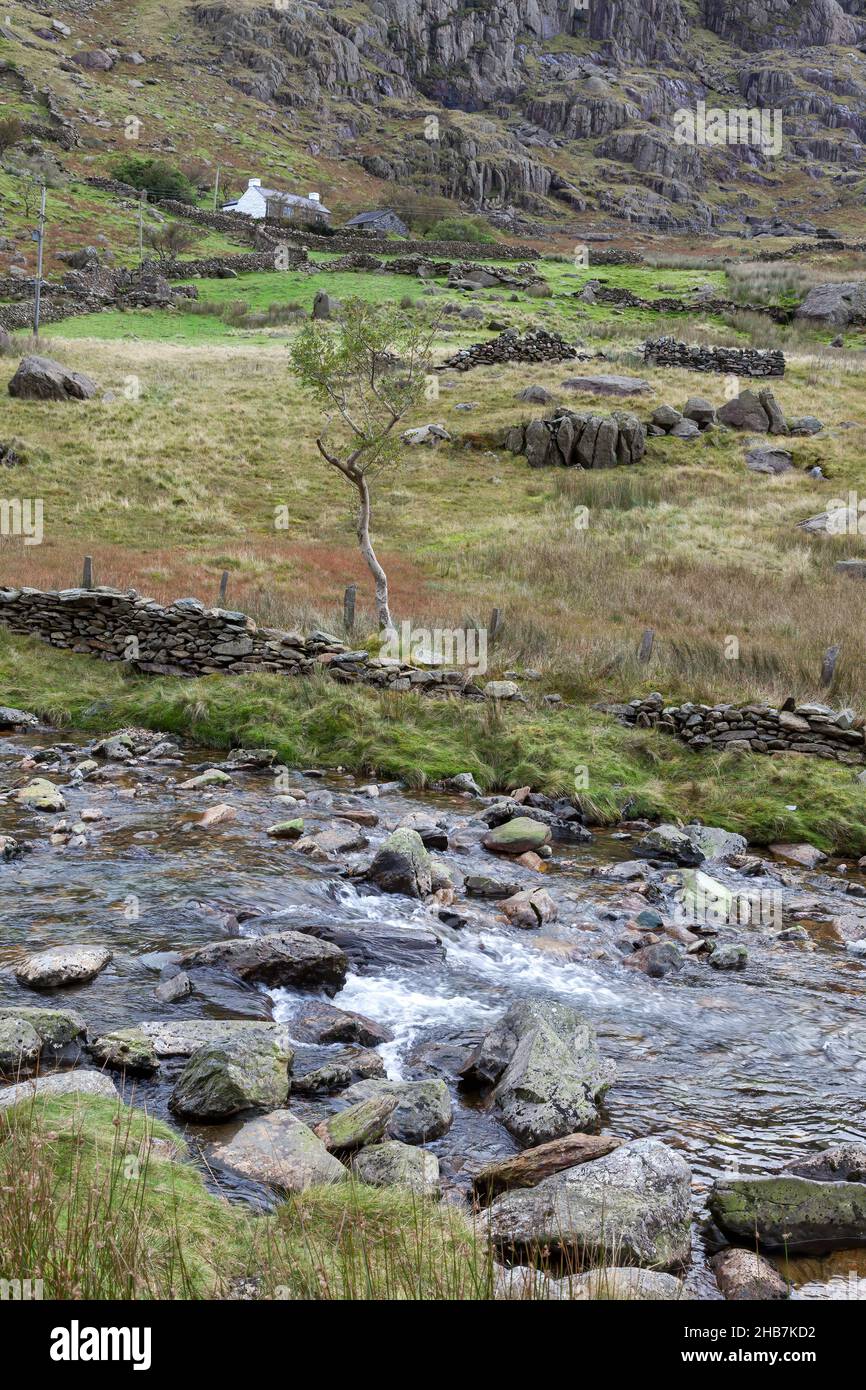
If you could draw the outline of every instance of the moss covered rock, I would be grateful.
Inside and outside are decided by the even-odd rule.
[[[204,1122],[213,1122],[249,1111],[274,1109],[285,1104],[289,1090],[288,1072],[293,1054],[279,1041],[251,1033],[244,1036],[221,1039],[197,1049],[191,1056],[178,1079],[169,1102],[170,1107],[177,1115]]]
[[[144,1035],[133,1029],[121,1029],[102,1036],[94,1041],[90,1048],[94,1060],[111,1069],[138,1075],[151,1075],[157,1070],[159,1063],[153,1043]]]
[[[757,1242],[768,1249],[783,1249],[792,1253],[813,1252],[856,1245],[866,1245],[866,1183],[848,1182],[823,1182],[792,1175],[779,1174],[775,1176],[722,1179],[716,1182],[709,1200],[710,1211],[717,1225],[732,1241],[752,1246]]]
[[[369,878],[385,892],[399,893],[418,898],[427,896],[432,890],[432,866],[430,857],[419,834],[415,830],[404,828],[395,831],[385,840],[376,853],[368,871]]]
[[[418,1192],[428,1194],[439,1193],[439,1163],[435,1155],[428,1150],[396,1141],[388,1141],[362,1149],[351,1165],[356,1177],[362,1182],[375,1187],[400,1186]]]
[[[485,848],[494,853],[517,856],[528,851],[537,851],[550,840],[550,828],[545,824],[526,816],[517,816],[490,830],[483,838],[482,842]]]

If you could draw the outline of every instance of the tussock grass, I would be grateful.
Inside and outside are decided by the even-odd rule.
[[[270,1215],[256,1215],[246,1206],[232,1205],[206,1185],[197,1166],[168,1154],[184,1144],[173,1130],[138,1110],[106,1098],[74,1095],[27,1101],[0,1115],[0,1279],[43,1280],[45,1299],[191,1299],[236,1297],[243,1287],[249,1296],[268,1299],[443,1300],[490,1298],[493,1264],[487,1246],[476,1239],[470,1224],[458,1210],[400,1189],[371,1189],[353,1181],[330,1188],[313,1188],[290,1198]]]

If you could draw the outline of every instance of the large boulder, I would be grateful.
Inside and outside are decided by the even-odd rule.
[[[23,358],[8,385],[9,395],[20,399],[61,401],[88,400],[95,396],[98,389],[96,383],[83,374],[72,371],[51,359],[35,355],[30,355]]]
[[[345,979],[347,961],[344,952],[331,943],[300,932],[285,931],[278,933],[215,942],[183,952],[179,959],[183,969],[216,968],[231,971],[248,983],[269,986],[287,986],[321,990],[334,995]]]
[[[208,1163],[285,1192],[301,1191],[308,1187],[348,1181],[349,1173],[342,1163],[330,1153],[312,1130],[288,1110],[278,1110],[244,1123],[239,1131],[227,1142],[210,1146],[207,1152]]]
[[[112,958],[112,953],[105,947],[56,947],[30,956],[16,966],[15,974],[19,984],[32,989],[51,989],[86,983],[93,979],[102,971]]]
[[[399,893],[418,898],[428,896],[432,890],[432,870],[430,857],[419,834],[410,828],[396,829],[379,848],[368,870],[368,878],[385,892]]]
[[[179,1077],[169,1100],[170,1110],[184,1118],[207,1123],[219,1121],[247,1111],[270,1110],[285,1105],[289,1091],[289,1070],[293,1054],[283,1043],[263,1035],[250,1034],[233,1038],[227,1037],[197,1049],[189,1059]]]
[[[747,389],[721,407],[717,413],[717,421],[737,430],[746,430],[762,433],[768,432],[770,427],[770,418],[756,394],[752,390]]]
[[[451,1126],[453,1118],[451,1099],[445,1082],[438,1079],[405,1082],[401,1081],[366,1080],[356,1083],[343,1093],[343,1099],[354,1102],[383,1098],[394,1099],[395,1104],[384,1131],[386,1137],[408,1144],[423,1144],[441,1137]]]
[[[753,1246],[757,1243],[769,1250],[779,1249],[791,1253],[809,1253],[866,1244],[866,1182],[821,1181],[784,1173],[773,1176],[718,1179],[709,1198],[710,1211],[717,1225],[733,1241]]]
[[[513,1252],[543,1248],[583,1261],[643,1266],[665,1272],[688,1265],[691,1245],[691,1170],[683,1157],[656,1139],[646,1138],[625,1143],[609,1155],[549,1177],[532,1189],[509,1191],[498,1197],[486,1211],[486,1226],[493,1241],[502,1251]]]
[[[653,828],[641,837],[636,851],[639,855],[650,858],[656,857],[675,860],[679,864],[693,867],[707,860],[725,861],[735,854],[741,854],[746,851],[748,842],[743,836],[718,827],[689,824],[682,828],[666,823]]]
[[[404,1187],[421,1194],[432,1195],[439,1193],[439,1164],[435,1155],[428,1150],[397,1141],[391,1140],[362,1149],[353,1161],[352,1168],[356,1178],[363,1183],[377,1187]]]
[[[494,1087],[493,1100],[497,1114],[509,1131],[525,1146],[536,1145],[592,1127],[598,1121],[598,1103],[615,1077],[615,1064],[599,1056],[593,1026],[569,1006],[552,1000],[527,1000],[513,1004],[492,1031],[488,1033],[461,1073],[470,1085]]]
[[[866,319],[866,284],[862,281],[849,282],[834,282],[814,285],[796,311],[797,318],[844,328],[852,321]]]

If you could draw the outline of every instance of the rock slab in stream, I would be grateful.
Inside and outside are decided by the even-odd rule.
[[[301,1191],[310,1186],[347,1181],[350,1175],[342,1163],[329,1153],[322,1142],[310,1128],[287,1110],[278,1110],[245,1123],[233,1138],[224,1143],[211,1146],[206,1153],[209,1162],[285,1192]]]
[[[193,1120],[213,1122],[252,1110],[269,1110],[285,1105],[289,1091],[288,1073],[293,1054],[271,1038],[249,1035],[245,1037],[225,1038],[200,1048],[192,1054],[180,1075],[170,1098],[169,1107],[174,1113]]]
[[[798,1253],[817,1252],[866,1244],[866,1183],[848,1182],[823,1182],[782,1173],[775,1176],[721,1179],[714,1185],[709,1201],[710,1211],[717,1225],[731,1240],[752,1246],[757,1242],[767,1249]]]
[[[272,1041],[286,1051],[290,1050],[288,1028],[284,1025],[268,1021],[215,1019],[185,1019],[174,1021],[144,1021],[134,1025],[133,1030],[147,1038],[153,1045],[157,1057],[190,1056],[199,1048],[223,1040],[263,1039]]]
[[[547,1178],[533,1189],[505,1192],[487,1209],[484,1220],[492,1239],[502,1250],[513,1251],[543,1247],[582,1260],[635,1264],[667,1272],[687,1265],[691,1247],[691,1172],[684,1158],[657,1140],[647,1138],[628,1142],[607,1156]]]
[[[528,816],[518,816],[503,823],[490,830],[483,838],[482,843],[486,849],[494,853],[512,856],[517,856],[528,851],[536,851],[549,842],[551,835],[549,826]]]
[[[269,986],[290,986],[321,990],[330,994],[335,993],[345,979],[347,960],[343,952],[331,943],[297,931],[285,931],[280,933],[218,941],[183,952],[180,958],[183,968],[212,967],[230,970],[248,983]]]
[[[615,1063],[599,1056],[594,1027],[569,1006],[550,1000],[529,1000],[515,1003],[484,1039],[461,1073],[470,1084],[493,1087],[494,1107],[507,1129],[525,1146],[538,1145],[591,1127],[598,1121],[598,1103],[614,1079]]]
[[[29,956],[15,968],[15,974],[19,984],[32,989],[44,989],[61,988],[89,982],[97,976],[111,960],[112,953],[104,947],[57,947]]]

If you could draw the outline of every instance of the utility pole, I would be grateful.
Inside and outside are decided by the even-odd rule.
[[[146,190],[142,189],[140,195],[138,225],[138,240],[139,262],[139,269],[141,269],[143,262],[143,217],[144,207],[146,200]]]
[[[214,186],[213,203],[213,210],[215,213],[218,209],[218,197],[220,178],[220,166],[216,165],[216,170]]]
[[[43,254],[45,226],[47,187],[43,184],[41,191],[40,210],[38,226],[33,235],[37,243],[37,265],[34,310],[34,337],[38,339],[41,307],[41,288],[43,269]]]

